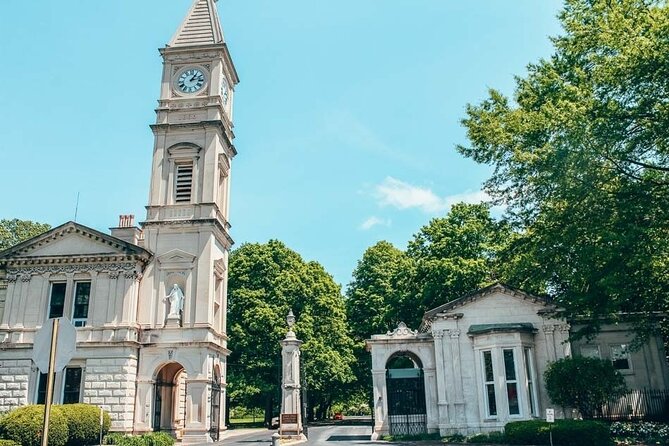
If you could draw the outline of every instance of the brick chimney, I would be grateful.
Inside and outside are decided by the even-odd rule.
[[[141,246],[143,242],[143,233],[135,224],[135,216],[131,214],[127,214],[125,215],[120,215],[118,227],[110,228],[111,234],[112,236],[132,244]]]

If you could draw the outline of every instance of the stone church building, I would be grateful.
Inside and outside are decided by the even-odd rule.
[[[579,328],[577,323],[570,324],[550,301],[501,284],[496,284],[449,302],[425,313],[420,330],[412,330],[404,324],[386,334],[372,336],[366,343],[372,357],[374,436],[438,432],[443,435],[501,431],[510,420],[544,419],[546,408],[555,408],[556,417],[571,417],[573,413],[552,405],[545,390],[543,375],[549,363],[572,354],[611,360],[624,377],[629,389],[650,389],[663,390],[669,388],[669,372],[661,337],[651,337],[640,349],[629,349],[633,333],[627,324],[605,325],[595,339],[569,342],[570,331]],[[640,392],[628,407],[623,407],[631,416],[643,414],[634,412],[647,409]],[[665,411],[666,395],[664,403],[651,405]]]
[[[132,216],[122,216],[110,236],[72,221],[0,253],[0,411],[45,401],[46,377],[31,362],[34,334],[49,318],[66,317],[76,326],[77,352],[65,369],[56,376],[53,398],[55,403],[83,402],[98,405],[111,414],[113,430],[137,433],[156,430],[172,431],[185,442],[198,443],[215,440],[223,426],[227,359],[226,306],[228,253],[233,243],[228,219],[231,161],[235,154],[232,114],[234,88],[239,81],[223,35],[214,0],[196,0],[171,41],[160,52],[164,62],[156,122],[151,126],[155,139],[153,150],[146,148],[146,157],[153,155],[146,219],[137,227]]]

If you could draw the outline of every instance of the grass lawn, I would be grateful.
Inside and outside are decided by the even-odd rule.
[[[247,417],[243,418],[230,418],[230,427],[263,427],[263,419],[260,417],[252,418],[254,417]]]

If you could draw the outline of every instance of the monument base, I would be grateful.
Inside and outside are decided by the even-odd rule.
[[[306,439],[301,422],[301,417],[297,414],[281,414],[280,421],[279,433],[282,439],[286,439],[290,441],[297,441]]]
[[[176,315],[168,315],[165,325],[166,328],[177,328],[181,327],[181,325],[180,316]]]

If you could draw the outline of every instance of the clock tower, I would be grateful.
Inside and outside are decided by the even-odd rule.
[[[156,122],[151,127],[155,139],[146,219],[143,223],[144,246],[155,256],[144,272],[139,296],[138,321],[143,333],[138,374],[137,409],[135,416],[135,431],[145,431],[165,428],[181,433],[184,443],[216,440],[222,427],[226,373],[227,342],[226,329],[228,253],[233,243],[229,233],[229,206],[231,161],[236,153],[232,123],[234,90],[239,80],[221,29],[215,0],[195,0],[188,14],[169,43],[159,51],[163,59],[163,70]],[[184,420],[174,421],[176,410],[166,413],[165,406],[177,407],[177,398],[185,403]],[[162,388],[160,383],[167,383],[173,387]],[[172,388],[184,389],[184,396]]]

